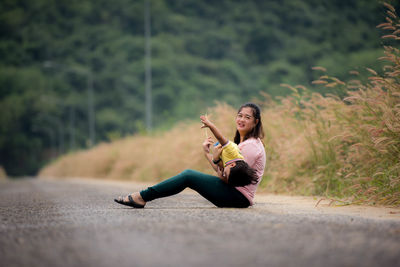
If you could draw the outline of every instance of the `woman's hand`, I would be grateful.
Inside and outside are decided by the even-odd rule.
[[[220,178],[223,182],[228,183],[228,181],[224,174],[223,169],[222,169],[218,167],[216,171],[217,171],[218,178]]]
[[[206,138],[202,145],[203,149],[206,154],[210,153],[210,149],[211,145],[215,142],[212,139],[212,137],[208,137],[207,140]]]

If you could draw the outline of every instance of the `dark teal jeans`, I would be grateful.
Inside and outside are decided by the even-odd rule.
[[[250,205],[249,200],[240,192],[234,187],[225,183],[217,177],[192,170],[185,170],[179,174],[155,185],[147,188],[147,189],[140,192],[141,196],[146,202],[152,200],[177,194],[187,188],[191,188],[218,207],[226,207],[245,208]]]

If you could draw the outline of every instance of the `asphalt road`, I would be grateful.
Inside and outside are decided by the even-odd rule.
[[[264,208],[269,203],[257,203],[254,207],[246,209],[220,209],[195,194],[184,192],[175,196],[150,202],[144,210],[137,210],[114,203],[113,198],[118,195],[127,193],[137,189],[137,185],[79,180],[54,181],[34,179],[26,179],[17,181],[0,181],[0,265],[9,267],[14,266],[114,266],[118,267],[131,266],[328,266],[400,266],[400,220],[369,219],[360,217],[337,214],[327,215],[290,212],[285,214],[273,213]]]

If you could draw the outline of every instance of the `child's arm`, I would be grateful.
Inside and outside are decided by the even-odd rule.
[[[208,127],[222,146],[228,143],[228,139],[224,137],[217,127],[210,121],[209,121],[207,117],[203,116],[200,116],[200,118],[203,124],[202,128]]]

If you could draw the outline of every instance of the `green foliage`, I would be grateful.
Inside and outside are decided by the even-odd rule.
[[[10,175],[34,174],[39,167],[57,153],[88,146],[87,74],[89,70],[94,74],[96,142],[101,142],[143,131],[144,126],[144,1],[130,1],[126,0],[106,1],[25,0],[15,1],[5,0],[0,3],[0,128],[0,163]],[[375,27],[381,19],[381,5],[376,1],[362,0],[340,1],[293,0],[275,1],[244,1],[152,0],[151,5],[153,110],[155,127],[165,129],[179,120],[197,117],[199,112],[219,100],[235,106],[258,96],[261,90],[273,96],[282,96],[290,92],[279,87],[281,83],[306,84],[315,78],[310,66],[321,64],[339,72],[333,74],[342,79],[348,77],[348,70],[361,66],[373,67],[379,44],[378,31]],[[52,61],[52,68],[45,68],[45,61]],[[24,160],[26,153],[34,155],[28,161]]]

